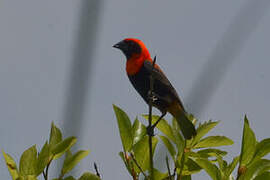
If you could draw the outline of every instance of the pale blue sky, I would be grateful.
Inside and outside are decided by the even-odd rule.
[[[78,134],[80,148],[92,150],[89,157],[83,160],[79,173],[87,169],[93,170],[92,165],[95,160],[98,164],[104,179],[130,179],[118,154],[121,149],[121,145],[115,117],[112,108],[112,103],[119,105],[129,114],[132,119],[137,115],[147,112],[147,106],[135,91],[129,82],[125,74],[125,57],[119,52],[111,46],[125,37],[136,37],[143,40],[153,55],[157,55],[157,61],[179,93],[189,112],[196,114],[201,122],[209,119],[222,121],[211,134],[220,134],[228,136],[236,142],[232,147],[226,148],[230,154],[227,159],[231,159],[239,153],[244,113],[248,115],[251,126],[259,139],[270,137],[269,127],[270,87],[269,83],[270,73],[270,49],[270,20],[269,4],[267,0],[251,4],[251,0],[236,0],[217,1],[211,0],[197,1],[193,0],[185,1],[166,1],[158,0],[146,1],[117,0],[101,2],[99,10],[98,19],[98,23],[89,24],[98,30],[95,38],[96,42],[90,46],[93,52],[90,57],[93,61],[90,68],[89,81],[83,116],[81,133]],[[24,150],[34,144],[40,145],[48,137],[51,121],[55,122],[60,128],[64,126],[63,117],[72,62],[73,55],[79,30],[79,18],[82,2],[69,0],[55,1],[51,0],[45,1],[28,0],[22,1],[2,0],[0,4],[0,20],[1,24],[0,37],[0,84],[0,111],[2,122],[0,129],[0,148],[11,154],[18,162],[20,154]],[[196,101],[190,97],[206,63],[212,57],[217,57],[217,67],[212,67],[208,70],[211,76],[216,76],[225,69],[224,76],[213,84],[219,86],[215,90],[209,102],[203,102],[203,109],[200,104],[200,90],[210,85],[202,81],[196,93]],[[4,180],[9,178],[8,172],[4,164],[3,158],[0,158],[0,175]],[[206,174],[198,174],[193,179],[209,179]],[[226,68],[226,61],[231,61],[230,65]],[[162,150],[158,152],[161,156],[165,155]],[[64,135],[73,135],[66,131]]]

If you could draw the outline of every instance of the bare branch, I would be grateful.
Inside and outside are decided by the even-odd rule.
[[[130,155],[135,164],[141,172],[145,177],[147,180],[148,178],[148,177],[144,172],[136,160],[133,154],[131,152]]]
[[[153,91],[154,83],[153,76],[153,72],[156,60],[156,56],[155,55],[154,60],[152,66],[152,70],[150,76],[150,82],[149,99],[149,115],[148,119],[149,123],[148,127],[149,131],[148,130],[149,142],[149,150],[150,166],[150,179],[152,180],[154,175],[154,170],[153,157],[153,153],[152,148],[153,150],[152,143],[152,137],[154,133],[153,134],[154,129],[152,127],[152,113],[153,97]]]
[[[167,171],[168,169],[169,180],[172,180],[172,176],[170,170],[168,158],[168,156],[166,156],[166,161]]]
[[[98,169],[97,165],[94,161],[94,168],[96,172],[96,175],[99,177],[101,177],[99,172]]]

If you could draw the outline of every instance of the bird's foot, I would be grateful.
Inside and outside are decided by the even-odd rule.
[[[147,126],[147,128],[146,128],[148,136],[149,136],[153,137],[154,135],[154,126]]]
[[[153,92],[149,91],[148,93],[148,97],[149,101],[154,102],[158,100],[158,96]]]

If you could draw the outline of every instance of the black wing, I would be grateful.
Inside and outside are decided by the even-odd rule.
[[[159,68],[155,67],[154,69],[152,67],[152,62],[148,61],[145,61],[144,63],[144,67],[147,72],[151,73],[152,70],[153,69],[153,75],[152,73],[154,80],[154,92],[159,96],[162,98],[169,98],[169,101],[178,101],[184,111],[184,109],[183,105],[176,91],[164,73]]]

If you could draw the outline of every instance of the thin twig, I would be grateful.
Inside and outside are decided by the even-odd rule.
[[[172,176],[170,170],[168,158],[168,156],[166,156],[166,161],[167,171],[168,169],[169,180],[172,180]]]
[[[150,136],[149,134],[149,150],[150,166],[150,176],[151,180],[153,180],[153,170],[154,172],[153,158],[152,143],[152,136],[153,132],[152,131]],[[151,129],[152,123],[152,103],[149,103],[149,126]]]
[[[153,91],[154,83],[153,76],[153,72],[156,60],[156,56],[155,55],[154,60],[152,66],[152,70],[150,76],[150,82],[149,99],[149,118],[148,116],[149,123],[148,127],[150,128],[151,132],[148,134],[149,138],[149,150],[150,166],[150,179],[153,180],[154,174],[154,170],[153,157],[153,153],[152,148],[153,150],[152,143],[153,130],[152,127],[152,112],[153,96]]]
[[[94,162],[94,168],[96,172],[96,174],[99,178],[100,176],[100,174],[98,170],[97,164]]]
[[[161,116],[159,118],[152,126],[152,128],[155,128],[157,125],[167,113],[168,112],[163,112]]]
[[[135,168],[131,169],[131,175],[133,179],[134,180],[138,180],[138,176],[134,169]]]
[[[44,169],[42,173],[44,178],[45,180],[46,178],[46,176],[44,171]]]
[[[144,172],[143,170],[138,163],[135,158],[133,154],[131,152],[130,155],[135,164],[144,176],[147,180],[148,178],[148,177]]]
[[[46,167],[45,173],[43,173],[44,179],[47,180],[48,180],[48,173],[49,167],[52,161],[51,159]]]
[[[46,178],[44,170],[43,169],[42,174],[45,180],[45,178]],[[38,157],[40,155],[39,151],[38,153]]]
[[[177,168],[175,167],[173,172],[172,177],[175,177]]]

